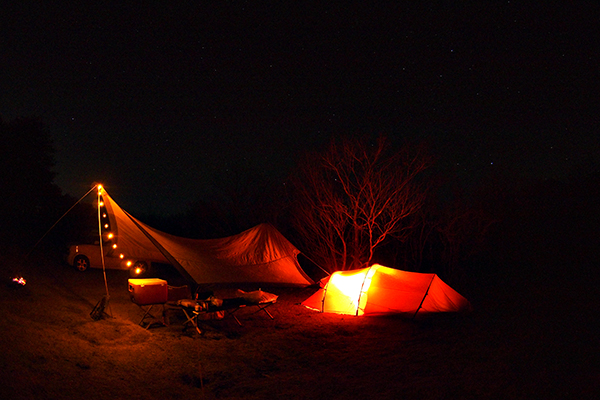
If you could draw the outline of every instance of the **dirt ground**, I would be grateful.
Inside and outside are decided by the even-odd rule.
[[[142,311],[128,299],[127,272],[107,271],[110,317],[95,321],[89,314],[105,293],[102,271],[92,270],[81,273],[59,263],[41,258],[22,270],[28,285],[14,288],[7,282],[0,285],[0,397],[4,399],[293,399],[330,398],[437,399],[600,398],[599,348],[596,328],[598,291],[587,281],[574,282],[534,280],[482,282],[466,294],[476,310],[468,316],[442,316],[425,321],[415,322],[396,317],[352,317],[318,313],[299,306],[315,289],[261,288],[279,295],[277,303],[270,308],[274,321],[262,313],[249,314],[249,310],[240,310],[241,328],[231,318],[203,323],[203,335],[190,328],[184,329],[182,314],[171,315],[171,326],[145,329],[138,325]],[[231,289],[214,288],[216,296],[231,297]],[[3,260],[3,271],[11,270],[11,261]]]

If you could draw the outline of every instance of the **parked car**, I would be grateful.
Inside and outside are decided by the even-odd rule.
[[[103,268],[102,259],[99,244],[77,244],[69,246],[69,252],[67,256],[67,263],[81,271],[85,271],[89,268]],[[103,246],[104,256],[104,264],[106,269],[112,269],[129,270],[132,277],[138,276],[142,276],[147,273],[150,266],[153,260],[127,258],[115,251],[109,246]]]

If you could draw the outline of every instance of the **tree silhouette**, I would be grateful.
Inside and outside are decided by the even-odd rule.
[[[53,155],[54,149],[49,134],[40,120],[29,118],[19,118],[9,122],[0,121],[0,135],[2,142],[0,149],[0,187],[2,191],[0,198],[0,221],[2,228],[0,238],[5,245],[18,243],[28,245],[42,234],[63,208],[60,189],[52,182],[55,175],[52,170],[54,163]]]
[[[376,248],[392,238],[402,242],[410,235],[414,223],[409,217],[420,209],[425,199],[425,188],[420,179],[421,173],[432,163],[421,147],[410,148],[406,146],[396,150],[384,136],[373,142],[368,140],[348,139],[338,142],[333,141],[325,153],[311,156],[305,161],[294,180],[295,198],[292,215],[292,222],[310,258],[329,272],[359,268],[371,262]]]

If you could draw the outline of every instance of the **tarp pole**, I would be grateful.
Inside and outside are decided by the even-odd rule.
[[[101,186],[98,190],[97,199],[98,203],[97,207],[99,232],[99,242],[101,257],[103,273],[105,285],[106,293],[106,303],[108,303],[109,298],[109,293],[106,274],[105,261],[103,249],[102,227],[101,218]],[[109,308],[110,310],[110,305]]]

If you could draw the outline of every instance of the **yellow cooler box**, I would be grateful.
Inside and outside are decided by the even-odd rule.
[[[168,298],[168,285],[166,280],[154,278],[150,278],[146,279],[128,279],[129,284],[128,287],[130,293],[131,301],[139,305],[162,304],[167,302]]]

